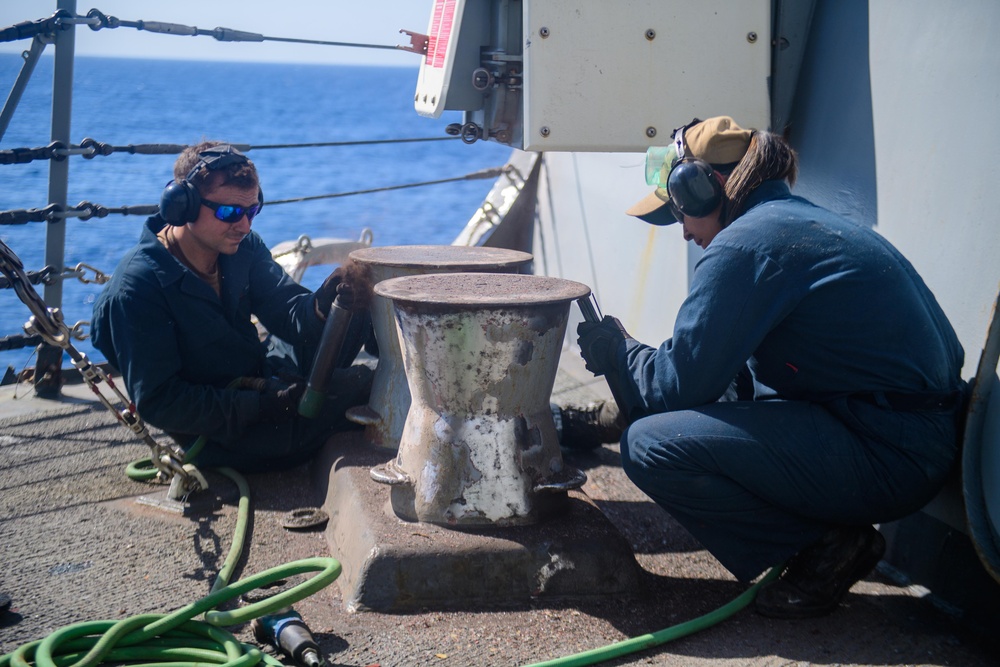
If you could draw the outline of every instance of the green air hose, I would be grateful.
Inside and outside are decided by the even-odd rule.
[[[243,550],[249,517],[249,485],[242,475],[230,468],[216,468],[238,485],[240,497],[233,543],[208,595],[169,614],[142,614],[119,621],[104,620],[77,623],[60,628],[43,639],[25,644],[9,654],[0,656],[0,667],[92,667],[102,664],[140,663],[134,667],[204,667],[208,664],[226,667],[251,667],[263,661],[272,667],[283,667],[282,663],[252,646],[241,643],[235,636],[220,627],[237,625],[290,606],[331,584],[341,573],[341,564],[334,558],[313,558],[290,562],[230,584],[229,580]],[[217,606],[252,590],[269,586],[275,582],[310,572],[319,572],[315,576],[287,590],[261,601],[230,611],[215,610]],[[144,480],[154,478],[158,472],[148,458],[128,464],[126,472],[131,479]],[[206,442],[202,436],[190,448],[184,460],[193,459]],[[204,620],[193,620],[202,613]]]
[[[689,621],[680,623],[662,630],[594,649],[540,663],[534,663],[526,667],[580,667],[594,664],[657,646],[702,630],[721,622],[747,606],[753,600],[761,586],[774,579],[781,573],[783,566],[773,568],[759,581],[733,600],[719,608]]]
[[[284,667],[282,663],[252,646],[243,643],[220,626],[237,625],[292,605],[331,584],[341,573],[341,564],[335,558],[313,558],[290,562],[230,584],[229,580],[243,550],[249,515],[249,485],[242,475],[230,468],[216,468],[238,485],[240,497],[233,543],[208,596],[168,614],[142,614],[119,621],[106,620],[77,623],[60,628],[45,638],[23,645],[10,654],[0,656],[0,667],[94,667],[101,664],[139,663],[132,667],[204,667],[208,664],[224,667],[252,667],[263,661],[270,667]],[[657,646],[702,630],[721,622],[747,606],[753,600],[761,586],[777,577],[784,567],[777,566],[734,600],[711,612],[665,629],[598,648],[532,665],[527,667],[579,667],[595,664]],[[274,596],[232,611],[217,611],[215,607],[245,593],[287,578],[310,572],[320,572],[314,577]],[[144,480],[155,478],[157,471],[148,458],[130,463],[125,471],[131,479]],[[185,461],[193,459],[207,442],[204,436],[197,439],[185,456]],[[204,621],[194,620],[198,614],[204,614]]]

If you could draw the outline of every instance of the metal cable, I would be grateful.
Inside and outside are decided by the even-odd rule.
[[[468,174],[463,176],[422,182],[353,191],[280,200],[268,201],[267,205],[271,206],[281,204],[326,199],[404,189],[423,186],[440,184],[465,180],[470,180],[494,178],[505,172],[503,167],[497,167]]]
[[[0,211],[0,225],[14,225],[32,222],[55,222],[69,218],[78,218],[82,220],[106,217],[110,214],[135,215],[155,215],[159,210],[159,206],[154,204],[112,208],[86,201],[84,201],[73,207],[51,204],[41,209]],[[495,178],[504,173],[504,167],[496,167],[456,177],[376,188],[279,200],[267,201],[268,206],[291,203],[335,198],[447,183],[468,180]]]
[[[89,137],[83,139],[79,145],[67,145],[62,142],[55,141],[46,146],[30,148],[22,147],[0,150],[0,165],[29,163],[38,160],[50,160],[61,161],[72,155],[79,155],[87,159],[119,153],[150,155],[178,155],[189,146],[182,144],[131,144],[120,146],[98,141]],[[446,136],[444,137],[422,137],[412,138],[309,143],[254,145],[232,143],[234,147],[242,151],[281,149],[294,148],[337,147],[459,140],[459,137]]]
[[[98,31],[102,29],[133,28],[137,30],[165,34],[189,36],[210,36],[221,42],[255,42],[272,41],[361,48],[397,50],[411,50],[410,48],[397,45],[383,45],[267,36],[257,33],[221,27],[210,29],[203,29],[182,24],[157,21],[135,20],[124,20],[114,16],[107,15],[97,9],[91,9],[86,16],[72,15],[66,10],[60,10],[48,18],[19,23],[0,30],[0,43],[30,38],[40,35],[53,35],[56,31],[68,29],[76,25],[87,25],[91,30]]]

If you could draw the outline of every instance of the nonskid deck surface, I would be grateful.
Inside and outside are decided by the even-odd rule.
[[[68,388],[62,401],[42,401],[23,388],[1,387],[0,392],[0,592],[12,598],[11,610],[0,618],[0,655],[71,623],[169,612],[205,596],[228,551],[236,521],[237,488],[229,479],[207,470],[210,489],[194,497],[187,517],[136,502],[139,497],[162,495],[165,488],[128,479],[124,466],[149,452],[80,387]],[[347,612],[337,583],[296,604],[332,665],[407,667],[418,665],[524,665],[598,647],[662,629],[713,610],[745,590],[679,526],[631,485],[621,470],[618,446],[613,444],[592,453],[568,455],[568,462],[585,470],[589,478],[583,490],[631,545],[641,569],[640,594],[605,596],[567,601],[543,599],[491,608],[463,602],[397,613]],[[746,609],[714,628],[607,664],[618,665],[963,665],[975,667],[998,664],[997,648],[965,635],[956,621],[933,605],[920,589],[895,586],[878,572],[854,587],[843,607],[827,618],[795,622],[765,619]],[[323,532],[291,532],[280,525],[291,510],[320,504],[314,472],[304,467],[286,472],[250,476],[253,516],[248,548],[235,580],[296,559],[333,555]],[[605,388],[574,363],[564,363],[557,380],[554,399],[581,403],[604,394]],[[399,524],[416,542],[435,535],[418,524]],[[243,641],[253,641],[247,626],[231,628]],[[389,489],[373,484],[387,499]]]

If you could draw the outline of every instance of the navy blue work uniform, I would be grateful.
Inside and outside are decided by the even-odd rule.
[[[203,434],[210,441],[195,461],[198,465],[231,467],[248,472],[294,466],[304,461],[318,449],[332,431],[354,427],[343,417],[346,408],[367,403],[372,371],[362,365],[335,370],[327,403],[316,420],[296,416],[281,423],[260,423],[260,393],[254,390],[230,388],[236,378],[270,378],[279,371],[306,377],[324,326],[315,311],[314,293],[292,280],[274,260],[261,238],[252,230],[233,255],[221,254],[218,259],[221,295],[168,252],[156,236],[166,223],[156,215],[146,221],[138,245],[125,255],[95,304],[92,327],[93,343],[118,370],[141,417],[187,445]],[[338,366],[351,366],[370,324],[366,315],[354,317]],[[263,343],[251,316],[255,315],[271,336]]]
[[[767,181],[750,195],[746,211],[713,239],[695,269],[690,293],[679,311],[672,337],[656,348],[628,339],[617,350],[619,382],[633,395],[643,416],[629,427],[622,438],[623,466],[630,479],[683,525],[736,577],[746,582],[821,538],[833,525],[863,525],[897,519],[922,507],[940,488],[957,455],[956,415],[964,352],[942,309],[910,263],[882,236],[791,194],[783,181]],[[729,401],[733,379],[748,369],[753,381],[752,395]]]

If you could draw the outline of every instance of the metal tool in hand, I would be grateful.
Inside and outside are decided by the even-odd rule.
[[[320,343],[316,352],[306,390],[301,397],[298,408],[299,414],[308,418],[317,417],[325,399],[331,373],[340,354],[352,317],[351,309],[345,307],[343,297],[338,293],[332,304],[325,323]]]
[[[192,466],[183,464],[183,453],[173,447],[161,445],[151,436],[132,403],[115,385],[112,379],[99,367],[90,362],[86,355],[75,348],[71,342],[70,330],[65,323],[60,309],[49,308],[30,282],[20,258],[0,239],[0,271],[7,279],[20,299],[33,314],[23,328],[27,334],[40,336],[45,343],[60,348],[67,353],[73,364],[101,403],[127,428],[150,447],[152,464],[158,471],[157,476],[163,483],[179,475],[183,496],[205,487],[204,478]],[[103,382],[113,393],[111,399],[105,396],[101,388]]]
[[[576,302],[580,309],[583,317],[585,321],[596,323],[601,322],[603,318],[600,308],[592,291],[588,296],[577,300]],[[622,391],[617,378],[610,373],[606,373],[605,377],[612,395],[618,407],[621,414],[627,417],[630,414],[627,405],[622,396]]]

